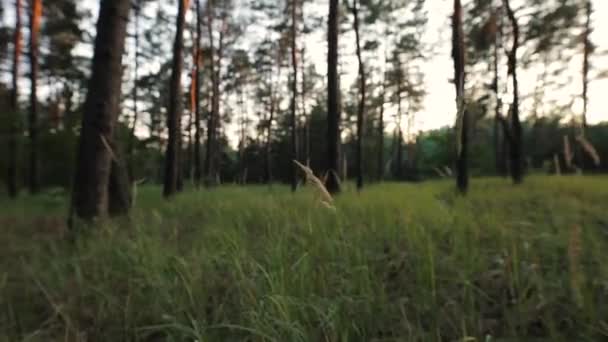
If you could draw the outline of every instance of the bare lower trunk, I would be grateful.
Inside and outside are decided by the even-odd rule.
[[[460,192],[464,194],[468,191],[468,130],[469,120],[464,97],[465,81],[465,57],[464,36],[462,26],[462,6],[460,0],[454,0],[454,14],[452,18],[453,40],[452,55],[454,63],[454,70],[455,74],[454,79],[456,91],[456,96],[459,125],[459,130],[457,130],[457,138],[459,147],[457,153],[457,186]]]
[[[338,64],[339,4],[339,0],[329,0],[328,34],[328,108],[327,121],[328,125],[327,138],[327,144],[328,148],[327,155],[327,170],[328,174],[326,187],[330,193],[336,193],[340,192],[340,183],[338,177],[338,173],[340,169],[340,118],[341,114],[340,97],[339,76],[337,68]]]
[[[72,202],[73,214],[85,220],[91,220],[97,217],[105,217],[108,213],[108,196],[112,159],[116,157],[111,147],[115,124],[119,110],[122,70],[122,59],[126,34],[126,24],[131,3],[127,0],[102,0],[100,6],[100,12],[97,24],[97,35],[95,43],[92,71],[85,103],[77,159]]]
[[[39,67],[38,60],[38,40],[39,28],[41,17],[42,5],[41,0],[34,0],[32,4],[30,20],[30,47],[29,51],[31,71],[30,76],[31,85],[30,98],[29,127],[29,137],[30,141],[29,152],[29,189],[31,194],[36,194],[39,190],[38,167],[38,106],[37,83]]]
[[[354,28],[356,40],[356,52],[358,61],[359,75],[359,87],[360,97],[357,114],[357,131],[356,164],[357,184],[357,188],[360,192],[363,186],[363,134],[364,117],[366,97],[366,77],[361,48],[359,24],[358,0],[353,0],[353,6],[352,10],[354,19]]]
[[[183,32],[185,24],[185,13],[187,9],[184,6],[184,1],[179,1],[176,29],[176,34],[173,49],[173,54],[172,71],[170,87],[168,115],[167,121],[168,133],[168,138],[165,161],[165,174],[163,196],[168,197],[173,195],[179,190],[180,176],[181,129],[180,124],[182,113],[182,99],[181,76],[183,68]]]
[[[135,0],[134,10],[135,10],[134,18],[135,24],[134,41],[134,49],[135,53],[134,60],[134,76],[132,93],[133,101],[133,120],[129,139],[128,150],[128,174],[131,182],[135,181],[134,168],[135,162],[134,157],[135,153],[136,133],[136,129],[138,118],[138,89],[137,82],[139,71],[139,60],[138,56],[139,52],[139,31],[140,9],[140,0]]]
[[[194,148],[194,183],[196,187],[200,186],[202,176],[201,163],[201,123],[200,102],[201,84],[200,61],[201,57],[200,53],[201,25],[200,0],[196,0],[196,40],[195,44],[196,48],[195,77],[196,81],[195,92],[195,116],[194,123],[195,127]]]
[[[16,0],[15,4],[16,18],[14,34],[13,66],[12,67],[12,88],[10,96],[10,112],[8,142],[7,141],[8,153],[7,182],[7,189],[8,193],[11,198],[16,198],[19,192],[17,181],[18,174],[17,169],[17,158],[18,132],[19,128],[18,121],[19,116],[18,113],[18,84],[21,49],[21,12],[22,8],[21,0]]]
[[[297,111],[297,77],[298,73],[297,52],[297,44],[296,40],[297,36],[297,0],[292,0],[291,13],[292,14],[291,23],[291,50],[292,68],[293,72],[292,77],[291,92],[292,90],[291,106],[291,160],[298,160],[297,117],[296,113]],[[291,173],[291,189],[293,193],[297,188],[297,167],[294,163],[290,163]]]
[[[511,109],[510,146],[509,150],[510,158],[510,167],[512,179],[515,184],[519,184],[523,182],[523,158],[522,129],[519,114],[519,104],[517,66],[517,52],[519,45],[519,26],[513,10],[510,5],[509,0],[504,0],[508,17],[512,25],[513,33],[513,44],[508,57],[509,74],[511,75],[513,84],[513,101]]]

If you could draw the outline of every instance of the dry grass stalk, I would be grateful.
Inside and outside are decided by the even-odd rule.
[[[442,178],[446,178],[447,176],[440,168],[436,167],[434,167],[433,170]]]
[[[110,154],[112,160],[116,162],[118,161],[118,159],[112,148],[104,136],[100,134],[100,137],[103,144]]]
[[[559,158],[557,154],[554,154],[554,158],[553,158],[555,170],[556,175],[561,175],[561,169],[559,161]]]
[[[333,208],[333,198],[327,190],[323,182],[319,178],[315,176],[312,170],[308,167],[300,163],[296,160],[292,161],[305,173],[306,177],[306,182],[313,185],[319,195],[321,204],[329,208]]]
[[[564,154],[565,164],[568,169],[572,169],[572,163],[573,157],[572,152],[570,146],[569,137],[565,134],[563,138],[564,150]]]
[[[575,140],[582,146],[584,151],[593,159],[595,165],[598,166],[600,165],[601,161],[600,157],[597,151],[591,143],[582,135],[578,135]]]
[[[578,225],[573,225],[570,230],[567,251],[568,255],[571,289],[576,303],[580,308],[583,303],[583,298],[581,288],[583,281],[583,276],[580,265],[581,265],[582,243],[582,228]]]

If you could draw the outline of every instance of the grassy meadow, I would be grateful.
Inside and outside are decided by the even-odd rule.
[[[213,190],[188,191],[169,202],[162,201],[159,187],[141,187],[131,218],[99,223],[98,227],[79,227],[79,234],[73,240],[65,228],[66,200],[62,195],[23,196],[16,202],[2,200],[0,216],[0,341],[393,341],[608,341],[608,177],[532,176],[517,188],[505,179],[474,179],[470,193],[465,199],[455,193],[453,182],[441,181],[416,184],[390,183],[371,185],[360,194],[349,188],[337,198],[332,209],[320,204],[314,189],[306,188],[294,195],[284,186],[221,187]]]

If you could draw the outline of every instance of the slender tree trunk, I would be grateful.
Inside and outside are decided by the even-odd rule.
[[[179,2],[176,29],[176,34],[173,49],[173,56],[171,82],[170,86],[168,116],[167,120],[168,132],[168,140],[165,161],[165,175],[163,195],[168,198],[173,195],[178,191],[180,172],[180,150],[181,132],[180,123],[182,115],[182,97],[181,76],[183,68],[183,32],[185,24],[185,14],[187,10],[184,0],[178,0]]]
[[[511,172],[512,178],[515,184],[519,184],[523,182],[523,156],[522,131],[519,113],[519,102],[517,68],[517,53],[519,45],[519,26],[513,10],[510,5],[510,0],[504,0],[505,5],[508,17],[511,23],[513,31],[513,43],[512,48],[509,53],[508,60],[509,74],[511,75],[513,84],[513,101],[511,109],[511,118],[510,139],[511,145],[509,150],[510,156]]]
[[[92,66],[92,71],[84,107],[84,112],[77,156],[75,179],[73,185],[72,208],[74,214],[83,219],[89,221],[97,217],[103,217],[108,214],[109,198],[108,194],[112,161],[116,156],[112,149],[114,128],[119,110],[120,100],[122,72],[122,59],[125,42],[127,21],[131,4],[129,0],[102,0],[100,4],[100,10],[97,28]]]
[[[339,77],[338,70],[338,47],[339,25],[339,0],[329,0],[328,32],[328,111],[327,122],[328,126],[327,137],[327,144],[328,148],[327,155],[327,170],[328,174],[326,187],[330,193],[336,193],[340,192],[340,183],[338,177],[338,173],[340,169],[340,117],[341,115]]]
[[[402,175],[402,161],[403,155],[402,150],[403,140],[401,124],[402,124],[402,81],[403,83],[401,65],[399,65],[398,76],[397,93],[398,101],[397,116],[396,121],[397,131],[395,144],[396,150],[396,162],[394,168],[394,177],[397,179],[401,179]]]
[[[18,194],[17,153],[18,143],[19,119],[18,110],[19,112],[18,99],[19,90],[18,87],[19,71],[21,52],[21,17],[22,5],[21,0],[16,0],[15,5],[15,9],[16,17],[14,34],[13,39],[14,44],[12,74],[12,89],[10,95],[10,112],[8,142],[7,141],[8,149],[7,186],[8,195],[12,198],[16,198]]]
[[[291,160],[298,160],[297,117],[297,82],[298,78],[297,43],[297,0],[292,0],[291,7],[291,53],[292,71],[293,69],[291,88],[292,93],[291,104]],[[294,162],[290,163],[291,173],[291,188],[292,192],[295,192],[297,188],[297,167]]]
[[[378,139],[378,166],[377,164],[378,172],[378,180],[381,181],[384,179],[384,173],[385,169],[384,162],[384,148],[385,150],[384,141],[384,107],[385,103],[386,91],[386,71],[383,76],[384,77],[382,86],[381,99],[377,131]]]
[[[366,98],[366,79],[365,68],[362,56],[360,37],[360,31],[358,0],[353,0],[353,5],[352,9],[354,20],[353,27],[356,39],[356,52],[358,61],[359,75],[359,89],[360,97],[357,114],[357,131],[356,164],[357,184],[357,188],[360,192],[363,186],[363,134],[364,117]]]
[[[307,166],[310,166],[310,153],[311,149],[310,142],[310,118],[306,108],[307,85],[306,81],[305,58],[305,50],[304,46],[301,50],[301,71],[302,77],[301,86],[302,84],[301,96],[302,116],[304,120],[305,124],[304,133],[304,155],[305,161]]]
[[[139,60],[138,56],[139,52],[139,34],[140,8],[140,0],[135,0],[134,9],[135,10],[134,17],[134,49],[135,53],[134,58],[134,77],[132,93],[133,101],[133,119],[128,146],[128,173],[131,183],[135,180],[134,168],[135,162],[135,144],[137,139],[136,134],[136,129],[138,118],[138,89],[137,82],[139,71]]]
[[[583,91],[582,95],[583,99],[582,127],[582,134],[584,135],[587,128],[587,119],[588,97],[588,77],[590,65],[589,63],[590,55],[592,52],[592,45],[590,40],[590,36],[592,31],[591,25],[592,5],[591,0],[587,0],[586,5],[586,19],[584,31],[583,50]]]
[[[454,80],[456,91],[456,96],[459,120],[461,119],[457,138],[459,141],[459,148],[457,152],[457,185],[460,192],[464,194],[468,191],[468,127],[469,123],[468,112],[466,108],[464,96],[465,82],[465,59],[464,36],[462,26],[462,6],[460,0],[454,0],[454,14],[452,19],[453,41],[452,55],[454,62],[454,72],[455,70]]]
[[[212,1],[207,1],[207,27],[210,44],[210,55],[211,77],[212,85],[211,108],[208,118],[206,154],[205,159],[205,174],[206,182],[209,186],[214,178],[214,166],[215,140],[217,127],[216,122],[217,115],[216,110],[216,102],[218,102],[218,93],[219,87],[217,87],[219,80],[217,80],[216,67],[216,53],[213,35],[213,12]]]
[[[36,194],[39,190],[38,167],[38,108],[37,83],[39,67],[38,58],[38,40],[41,16],[42,14],[42,5],[41,0],[33,0],[32,3],[30,17],[30,46],[29,53],[31,70],[30,77],[31,84],[30,99],[29,126],[29,137],[30,141],[29,152],[29,189],[31,194]]]
[[[495,165],[497,174],[503,176],[507,176],[504,154],[503,152],[504,148],[504,134],[501,134],[502,130],[501,124],[502,114],[502,100],[500,96],[499,77],[499,52],[502,45],[502,15],[498,11],[496,15],[501,17],[496,19],[499,21],[499,27],[496,31],[495,41],[493,53],[493,65],[494,75],[493,88],[495,95],[496,102],[495,107],[494,130]]]
[[[195,127],[194,150],[194,183],[196,187],[200,186],[202,176],[201,163],[201,115],[200,111],[201,79],[200,65],[201,61],[201,52],[200,43],[202,34],[201,33],[201,23],[200,0],[196,0],[196,39],[195,46],[196,50],[195,75],[195,118],[194,123]]]

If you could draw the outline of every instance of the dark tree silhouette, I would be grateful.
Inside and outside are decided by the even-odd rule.
[[[513,40],[512,47],[508,55],[508,74],[512,77],[513,91],[513,98],[511,106],[511,121],[510,126],[507,130],[510,144],[509,148],[510,162],[510,169],[512,178],[515,184],[519,184],[523,182],[523,156],[522,129],[519,114],[519,91],[517,71],[517,54],[520,42],[519,41],[520,37],[519,26],[514,11],[511,6],[510,0],[504,0],[505,6],[510,23],[511,21]]]
[[[182,115],[182,97],[181,76],[183,68],[183,34],[185,23],[185,14],[187,10],[185,0],[178,0],[178,14],[176,20],[176,30],[173,51],[172,69],[169,93],[169,101],[167,122],[168,132],[168,139],[165,158],[165,171],[163,196],[170,197],[178,191],[179,182],[180,164],[181,119]]]
[[[201,59],[201,48],[200,44],[201,40],[201,17],[200,0],[196,0],[196,25],[195,58],[195,90],[194,88],[195,116],[194,123],[195,127],[194,150],[194,182],[197,187],[200,185],[202,175],[201,164],[201,115],[200,111],[201,77],[200,69]]]
[[[15,5],[15,14],[16,18],[13,39],[14,46],[13,53],[12,80],[12,87],[10,95],[10,112],[8,142],[7,141],[8,153],[7,182],[7,187],[8,193],[11,198],[16,198],[18,194],[17,171],[17,161],[18,121],[18,113],[19,109],[18,104],[18,96],[19,92],[18,85],[19,71],[21,51],[21,19],[22,5],[21,0],[16,0]]]
[[[456,90],[456,97],[458,112],[457,137],[458,141],[457,162],[457,184],[458,188],[461,193],[466,193],[468,189],[468,185],[469,181],[468,176],[468,124],[469,119],[464,97],[465,81],[465,59],[464,36],[462,26],[462,6],[460,0],[454,0],[454,13],[452,19],[452,56],[454,63],[454,82]]]
[[[128,144],[128,172],[130,180],[134,182],[134,163],[135,143],[137,139],[136,136],[136,130],[139,113],[138,112],[138,86],[137,82],[139,73],[139,59],[140,35],[139,30],[140,26],[141,0],[134,0],[134,7],[134,60],[133,87],[132,91],[133,109],[133,119]]]
[[[356,43],[356,51],[358,62],[359,86],[359,91],[360,97],[357,112],[357,135],[356,158],[357,189],[360,191],[363,186],[363,134],[364,116],[366,100],[366,76],[364,64],[362,57],[360,33],[360,29],[358,0],[353,0],[353,5],[351,9],[353,14],[353,28],[355,33]]]
[[[124,50],[127,20],[131,5],[129,0],[102,0],[100,6],[91,75],[85,102],[82,120],[82,126],[78,148],[74,186],[72,197],[72,213],[85,220],[89,221],[97,217],[105,217],[108,213],[110,176],[112,168],[112,159],[116,162],[118,157],[113,151],[113,137],[115,124],[119,110],[122,70],[122,58]]]
[[[291,160],[298,160],[297,118],[297,88],[298,72],[297,49],[297,0],[291,0],[291,54],[292,70],[293,72],[291,82],[291,90],[292,94],[290,107],[291,113],[291,118],[290,122],[291,128]],[[297,187],[297,167],[295,163],[291,163],[291,189],[293,193]]]
[[[327,134],[327,181],[326,185],[327,189],[330,193],[336,193],[340,192],[340,184],[338,176],[340,159],[340,118],[341,114],[339,80],[338,67],[338,47],[339,25],[339,0],[329,0],[329,6],[328,29],[328,66],[327,75],[328,79],[327,86],[328,93]]]
[[[39,39],[40,23],[42,12],[42,5],[41,0],[33,0],[31,4],[30,13],[30,44],[29,49],[30,65],[31,69],[30,74],[31,89],[30,94],[29,129],[29,137],[30,141],[29,152],[29,187],[30,193],[34,194],[39,191],[38,166],[38,100],[37,83],[39,67],[38,57],[39,53]]]

